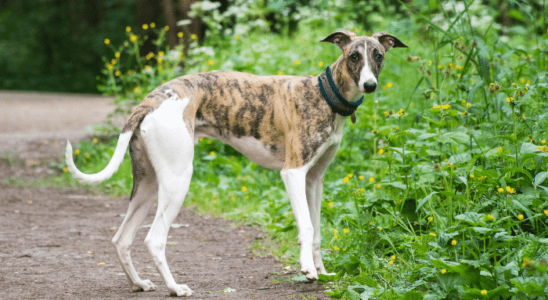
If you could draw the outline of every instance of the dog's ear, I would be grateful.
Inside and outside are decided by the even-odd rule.
[[[324,39],[319,42],[328,42],[332,43],[336,45],[341,49],[343,49],[356,35],[355,33],[347,30],[340,30],[342,31],[337,31],[332,33]]]
[[[407,45],[401,42],[398,38],[393,35],[389,34],[385,32],[378,32],[380,33],[376,33],[371,37],[375,38],[382,44],[386,51],[393,47],[395,48],[402,47],[408,47]]]

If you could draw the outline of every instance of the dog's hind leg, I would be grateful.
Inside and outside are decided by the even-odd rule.
[[[192,161],[194,153],[194,146],[192,138],[183,120],[183,111],[188,103],[189,98],[183,99],[172,99],[164,101],[158,109],[144,119],[141,125],[141,133],[146,145],[152,164],[155,168],[159,184],[158,207],[156,215],[145,242],[154,260],[157,269],[163,278],[172,296],[192,296],[192,290],[185,285],[180,285],[176,283],[168,267],[165,255],[166,244],[168,232],[172,223],[178,214],[188,190],[193,170]]]
[[[133,291],[151,291],[157,287],[149,280],[141,280],[133,265],[130,253],[130,249],[137,231],[157,196],[158,189],[158,185],[155,172],[147,156],[142,139],[137,131],[130,143],[130,152],[132,163],[132,169],[134,185],[128,210],[124,220],[117,233],[114,237],[112,241],[116,248],[121,265]]]

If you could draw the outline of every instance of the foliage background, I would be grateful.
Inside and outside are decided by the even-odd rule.
[[[184,32],[189,21],[180,22],[181,27],[148,26],[122,26],[95,41],[104,53],[98,89],[116,97],[119,114],[125,114],[148,93],[163,82],[180,75],[217,70],[234,70],[263,75],[283,74],[316,75],[341,54],[334,45],[317,43],[332,31],[343,28],[365,35],[384,30],[398,36],[410,48],[389,50],[376,94],[367,97],[357,114],[358,123],[347,122],[341,147],[326,176],[322,206],[322,249],[327,268],[337,274],[319,279],[331,289],[326,293],[337,299],[545,299],[547,294],[548,194],[545,181],[548,176],[548,151],[546,130],[548,38],[545,1],[367,1],[256,1],[234,0],[226,3],[201,1],[193,5],[188,17],[201,19],[204,30],[193,35]],[[215,140],[202,139],[196,147],[193,182],[186,203],[206,212],[264,226],[276,244],[258,243],[253,247],[259,253],[272,253],[289,263],[298,264],[297,233],[288,199],[278,172],[264,169],[251,162],[229,147]],[[105,166],[113,153],[118,129],[107,124],[98,128],[96,138],[82,142],[75,151],[77,165],[87,173],[97,172]],[[128,193],[131,189],[130,164],[127,156],[118,172],[103,185],[111,193]],[[57,179],[66,184],[75,184],[68,174]],[[174,44],[168,40],[174,33],[179,38]]]

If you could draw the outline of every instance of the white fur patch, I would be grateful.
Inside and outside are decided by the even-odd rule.
[[[367,42],[368,41],[364,42],[364,65],[360,73],[360,79],[358,83],[358,87],[360,91],[365,92],[364,85],[367,81],[372,80],[376,83],[377,83],[377,81],[374,75],[371,70],[371,66],[369,64],[368,50],[367,46]]]

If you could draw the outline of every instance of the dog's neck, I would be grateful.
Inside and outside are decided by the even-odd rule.
[[[338,60],[336,61],[330,66],[334,81],[338,89],[343,96],[350,102],[354,102],[360,99],[363,94],[355,83],[350,76],[349,76],[344,63],[343,56],[340,56]]]

